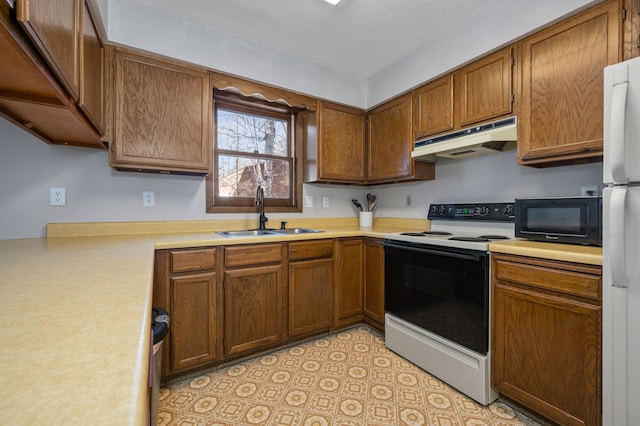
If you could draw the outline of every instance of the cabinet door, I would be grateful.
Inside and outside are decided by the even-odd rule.
[[[216,272],[194,274],[177,276],[172,277],[170,283],[170,302],[169,306],[171,339],[169,339],[170,349],[170,373],[215,361],[218,357],[216,325],[219,320],[217,316],[216,307],[218,297],[216,291]]]
[[[340,321],[354,316],[356,321],[363,312],[363,299],[364,269],[363,244],[363,240],[343,240],[338,243],[338,278],[335,305],[336,313],[335,318],[338,326]]]
[[[211,168],[211,136],[212,92],[207,71],[180,65],[117,49],[115,53],[115,133],[111,151],[111,165],[117,168],[156,171],[167,171],[199,173],[209,173]]]
[[[536,166],[559,164],[592,158],[597,160],[602,157],[603,137],[603,67],[618,62],[621,56],[619,34],[620,30],[618,1],[608,1],[524,40],[519,44],[520,54],[521,89],[518,136],[518,159],[520,164]]]
[[[340,181],[354,183],[364,183],[366,178],[365,167],[365,112],[354,108],[350,108],[321,101],[317,119],[318,131],[318,172],[320,180],[329,181]]]
[[[413,141],[412,122],[412,99],[409,93],[377,108],[369,113],[368,132],[369,137],[368,152],[368,181],[381,181],[407,178],[412,175],[412,160],[410,155]]]
[[[423,138],[427,136],[452,130],[454,126],[454,74],[449,74],[416,90],[414,95],[415,105],[414,115],[415,129],[415,139]]]
[[[224,307],[225,311],[224,322],[224,351],[226,357],[260,349],[283,341],[285,337],[284,328],[284,292],[283,269],[281,265],[273,265],[225,271],[224,286]]]
[[[296,336],[331,328],[333,321],[333,258],[327,259],[317,259],[290,263],[289,268],[289,336]]]
[[[499,284],[495,288],[494,302],[495,318],[494,325],[493,386],[502,393],[560,424],[583,425],[600,425],[601,407],[600,383],[601,311],[600,307],[568,299],[547,295]]]
[[[512,110],[512,61],[511,46],[472,63],[462,68],[455,73],[455,79],[458,86],[456,92],[459,109],[460,127],[466,127],[473,124],[511,114]]]
[[[380,324],[384,324],[384,248],[379,242],[371,240],[365,240],[364,244],[365,256],[365,275],[364,298],[364,314]]]
[[[79,94],[79,22],[80,0],[17,0],[16,5],[16,17],[68,92],[77,101]]]
[[[82,1],[82,6],[80,48],[80,88],[78,105],[100,133],[104,132],[103,125],[103,95],[104,91],[103,82],[103,73],[104,49],[98,35],[97,29],[88,7],[86,1]]]

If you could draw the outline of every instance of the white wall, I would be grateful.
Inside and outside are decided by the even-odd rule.
[[[0,205],[0,239],[28,238],[45,236],[46,223],[73,222],[183,220],[211,220],[235,218],[257,218],[257,214],[206,214],[205,209],[205,180],[201,177],[178,176],[114,171],[108,165],[108,152],[95,149],[48,145],[0,117],[0,192],[2,201]],[[282,217],[339,217],[356,216],[349,200],[365,193],[366,189],[353,186],[304,185],[304,195],[314,197],[314,207],[297,214],[269,213],[268,217],[274,219]],[[49,187],[66,187],[67,207],[49,207]],[[155,191],[156,207],[142,207],[142,190]],[[322,208],[322,196],[330,196],[330,208]]]
[[[511,151],[460,160],[439,160],[436,164],[436,179],[433,181],[368,188],[376,195],[381,204],[376,215],[390,217],[426,217],[429,203],[456,202],[511,202],[518,197],[571,196],[580,195],[581,186],[598,186],[602,190],[602,163],[598,163],[538,169],[516,165],[516,151]],[[412,207],[406,207],[406,195],[412,195]]]
[[[107,152],[94,149],[47,145],[4,119],[0,119],[0,192],[2,199],[0,206],[0,239],[43,237],[47,223],[70,222],[180,220],[247,218],[257,218],[257,214],[205,214],[205,178],[124,172],[117,172],[109,167]],[[538,169],[516,166],[515,151],[503,153],[462,160],[441,160],[436,166],[436,180],[427,182],[366,187],[327,185],[304,185],[304,195],[314,197],[314,207],[297,214],[270,213],[268,217],[339,217],[356,216],[349,200],[357,198],[364,202],[364,194],[369,191],[379,196],[376,216],[426,218],[428,203],[436,202],[510,201],[519,196],[579,195],[581,186],[601,185],[602,166],[598,163],[594,164]],[[67,188],[67,207],[52,207],[48,206],[49,190],[51,186]],[[142,207],[142,190],[155,190],[156,208]],[[330,208],[322,208],[322,196],[330,196]],[[406,195],[412,195],[413,207],[405,207]]]

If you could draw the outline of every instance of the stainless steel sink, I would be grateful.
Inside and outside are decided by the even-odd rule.
[[[290,228],[288,229],[282,229],[274,230],[275,233],[284,234],[299,234],[314,233],[325,232],[323,231],[314,229],[304,228]]]
[[[277,235],[274,230],[237,230],[235,231],[218,231],[217,233],[223,236],[228,237],[251,237],[267,235]]]
[[[223,236],[228,237],[250,237],[274,235],[304,234],[310,233],[314,233],[325,232],[323,231],[314,229],[306,228],[291,228],[287,229],[274,229],[260,230],[256,229],[252,230],[219,231],[217,233]]]

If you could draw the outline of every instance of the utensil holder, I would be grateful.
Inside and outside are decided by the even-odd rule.
[[[362,211],[360,214],[359,219],[359,223],[361,228],[371,228],[373,223],[373,212]]]

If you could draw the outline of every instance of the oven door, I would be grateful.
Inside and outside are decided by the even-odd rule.
[[[488,354],[489,319],[489,253],[482,251],[456,249],[386,240],[384,244],[385,248],[385,310],[395,316],[482,354]]]

